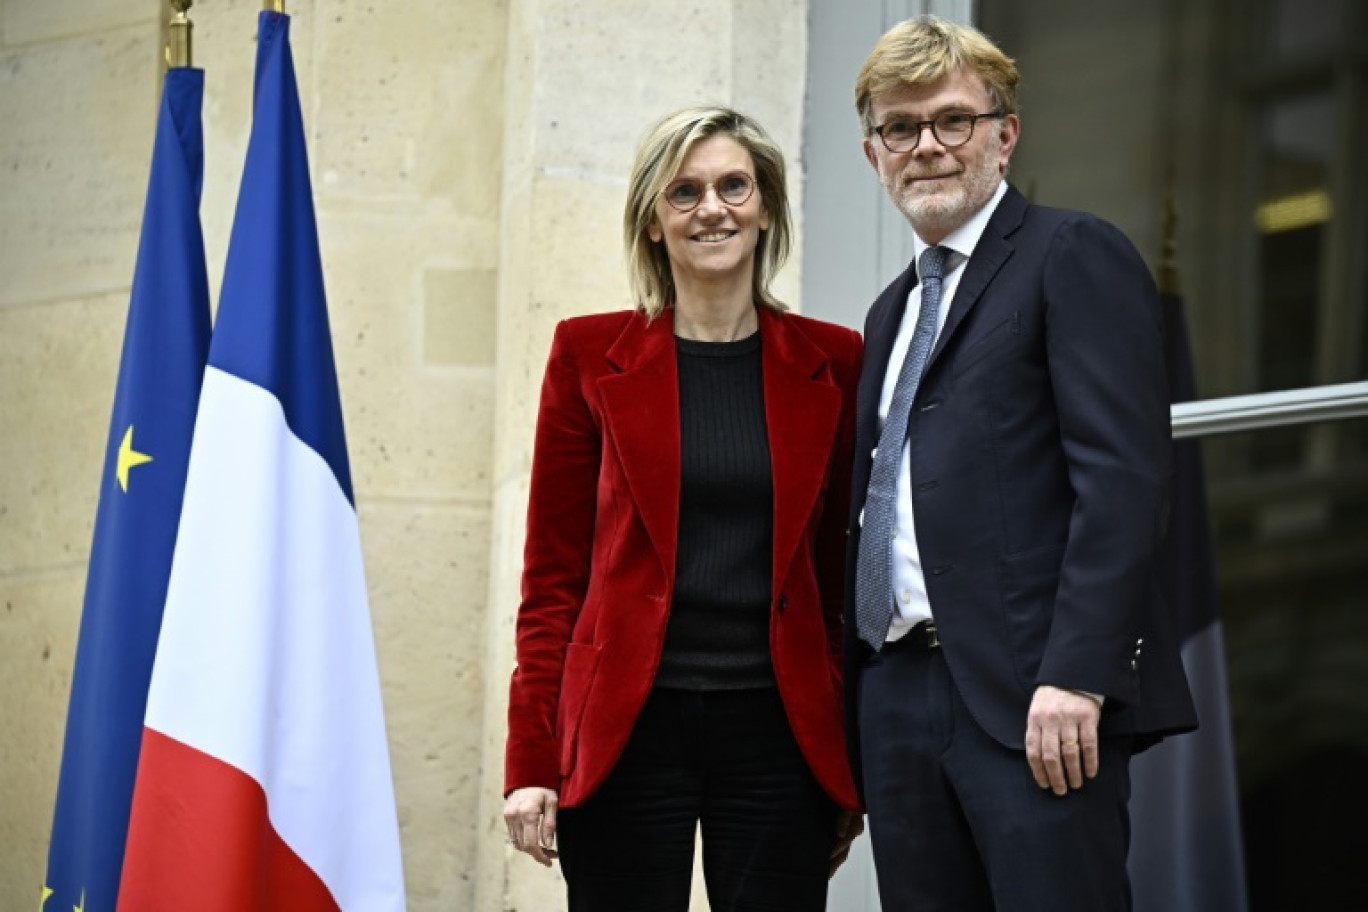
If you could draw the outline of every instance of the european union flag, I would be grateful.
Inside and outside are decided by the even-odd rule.
[[[193,428],[211,330],[204,251],[198,210],[203,171],[201,115],[203,70],[177,67],[166,74],[94,532],[43,898],[54,909],[115,909],[150,676],[157,645],[187,471]]]

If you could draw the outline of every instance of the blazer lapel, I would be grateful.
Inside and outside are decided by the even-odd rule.
[[[809,521],[826,474],[839,422],[841,406],[841,392],[829,378],[826,354],[797,329],[789,319],[763,308],[759,308],[765,404],[773,483],[773,591],[777,597],[793,557]]]
[[[635,314],[605,357],[620,372],[602,377],[597,382],[607,419],[612,448],[616,451],[638,512],[663,566],[667,580],[673,585],[677,536],[681,468],[679,395],[672,312],[666,311],[648,324],[643,314]]]
[[[978,301],[993,278],[1015,249],[1006,239],[1020,226],[1028,202],[1018,191],[1010,186],[987,225],[966,266],[937,342],[927,361],[923,376],[930,372],[965,317]]]

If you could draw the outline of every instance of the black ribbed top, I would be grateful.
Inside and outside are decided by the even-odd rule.
[[[672,607],[656,685],[691,690],[728,690],[775,685],[769,649],[773,505],[771,470],[764,402],[760,336],[758,332],[737,342],[715,343],[676,338],[681,426],[681,483],[676,573]]]

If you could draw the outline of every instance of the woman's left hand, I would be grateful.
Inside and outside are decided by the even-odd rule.
[[[842,810],[837,813],[837,838],[830,855],[829,870],[829,878],[834,875],[847,858],[854,840],[864,831],[864,823],[862,814]]]

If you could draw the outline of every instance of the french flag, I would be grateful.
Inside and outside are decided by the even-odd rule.
[[[285,14],[262,12],[259,24],[253,127],[197,415],[178,535],[149,693],[118,906],[119,910],[403,910],[405,903],[401,855],[377,666],[326,306],[302,122]]]

